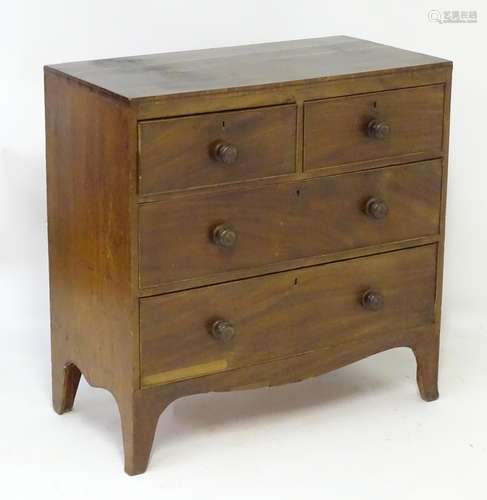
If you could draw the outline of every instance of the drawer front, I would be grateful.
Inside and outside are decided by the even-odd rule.
[[[149,298],[140,299],[140,324],[142,385],[165,383],[259,363],[365,338],[392,329],[404,329],[434,322],[436,262],[436,245],[421,247],[281,273]]]
[[[247,110],[207,114],[143,122],[139,123],[139,194],[144,195],[154,193],[227,183],[291,173],[295,172],[296,108],[293,104]]]
[[[309,102],[305,103],[304,164],[304,170],[310,170],[361,162],[393,158],[398,156],[425,153],[429,153],[433,156],[441,154],[442,144],[444,85],[430,86],[389,91]]]
[[[190,195],[177,199],[145,204],[139,207],[140,286],[144,288],[160,284],[319,255],[384,243],[437,234],[439,230],[439,217],[442,167],[439,160],[315,179],[282,183],[266,187],[207,195]],[[367,203],[374,199],[383,202],[389,211],[377,213],[366,213]],[[228,229],[226,237],[237,236],[232,245],[223,246],[221,228]]]

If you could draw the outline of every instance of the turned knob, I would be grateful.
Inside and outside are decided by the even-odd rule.
[[[390,127],[387,123],[374,119],[368,123],[367,128],[367,132],[369,136],[378,139],[382,139],[386,137],[390,134]]]
[[[365,214],[372,218],[377,219],[382,219],[386,217],[389,210],[387,204],[382,200],[378,198],[373,197],[368,199],[365,205],[364,210]]]
[[[212,151],[212,155],[215,160],[223,163],[227,165],[232,165],[237,161],[238,157],[238,151],[237,147],[229,143],[225,142],[217,142],[213,147]]]
[[[235,329],[232,323],[228,321],[220,319],[213,322],[211,326],[211,330],[210,332],[213,337],[217,340],[222,342],[226,342],[231,340],[235,335]]]
[[[361,304],[364,309],[371,311],[377,311],[383,308],[384,303],[384,299],[382,295],[379,291],[368,289],[362,295],[361,300]]]
[[[229,248],[233,247],[235,245],[237,238],[237,234],[234,228],[229,224],[220,224],[214,228],[213,233],[213,242],[220,247]]]

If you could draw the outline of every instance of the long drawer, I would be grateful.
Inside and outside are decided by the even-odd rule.
[[[436,244],[421,247],[265,276],[148,298],[140,299],[140,335],[142,386],[160,384],[251,365],[365,338],[371,338],[376,333],[419,326],[433,322],[434,318],[436,263]]]
[[[140,283],[141,288],[172,282],[285,261],[436,234],[439,230],[439,222],[442,166],[439,160],[293,182],[282,183],[260,188],[200,195],[189,195],[175,199],[141,205],[139,209]]]

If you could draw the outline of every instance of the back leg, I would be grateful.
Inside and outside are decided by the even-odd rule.
[[[428,401],[433,401],[439,398],[438,387],[439,344],[439,335],[437,331],[432,331],[429,335],[425,335],[413,348],[417,363],[417,381],[420,394],[423,400]]]
[[[80,371],[74,364],[70,363],[58,366],[53,361],[52,370],[52,390],[53,406],[56,413],[61,414],[72,410],[81,375]]]

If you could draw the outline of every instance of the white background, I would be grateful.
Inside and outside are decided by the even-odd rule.
[[[272,0],[218,1],[38,0],[17,0],[0,6],[0,236],[0,488],[3,499],[116,498],[219,499],[413,499],[486,499],[485,473],[487,465],[487,291],[487,252],[486,73],[487,19],[479,1],[449,3],[409,2]],[[408,350],[392,350],[317,379],[277,389],[192,397],[177,401],[161,416],[149,471],[131,479],[122,472],[122,452],[119,422],[115,404],[107,392],[90,388],[83,382],[73,412],[60,417],[51,410],[42,66],[50,63],[330,35],[346,34],[451,59],[454,63],[442,350],[439,401],[425,404],[417,396],[414,359]],[[479,24],[442,25],[428,21],[428,10],[478,10]]]

